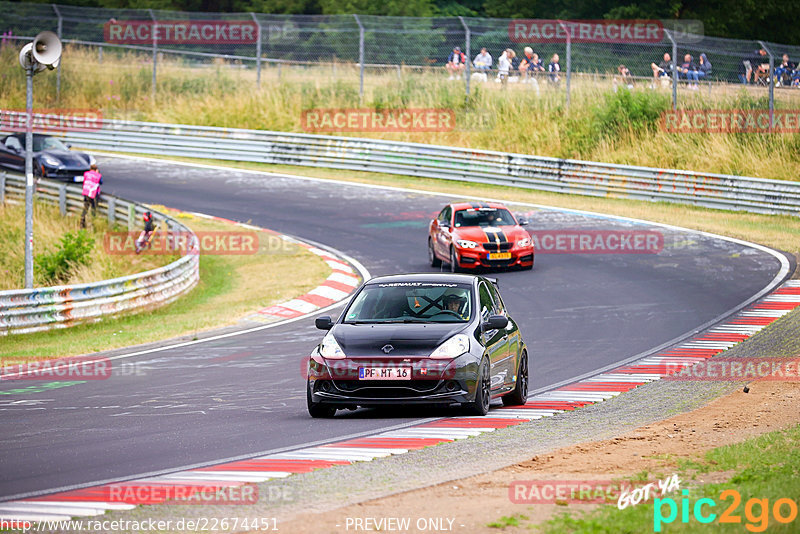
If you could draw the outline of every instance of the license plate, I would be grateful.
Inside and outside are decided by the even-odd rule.
[[[84,178],[82,175],[79,175],[74,177],[74,182],[83,182]]]
[[[411,380],[411,368],[405,367],[359,367],[359,380]]]
[[[511,253],[505,252],[507,253],[489,253],[488,255],[488,259],[491,260],[506,260],[511,259]]]

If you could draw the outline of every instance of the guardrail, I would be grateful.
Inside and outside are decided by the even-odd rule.
[[[682,203],[720,209],[741,210],[759,213],[779,213],[800,215],[800,183],[679,170],[651,168],[422,144],[358,138],[128,121],[106,120],[100,130],[66,133],[68,141],[86,148],[120,152],[219,159],[277,164],[334,168],[473,182],[562,193]]]
[[[98,206],[98,212],[105,214],[111,224],[126,221],[129,230],[133,230],[143,211],[151,211],[154,221],[175,232],[184,232],[189,238],[187,253],[177,260],[163,267],[132,275],[91,283],[28,289],[0,291],[0,336],[12,333],[25,333],[71,326],[78,323],[98,320],[108,316],[161,306],[170,302],[192,289],[199,279],[199,260],[196,236],[189,228],[169,216],[136,203],[103,193]],[[40,180],[35,188],[38,201],[59,205],[62,215],[82,209],[83,199],[80,185]],[[24,177],[0,172],[0,202],[24,200],[25,192]]]

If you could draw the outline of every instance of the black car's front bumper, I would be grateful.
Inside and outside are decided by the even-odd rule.
[[[50,167],[45,164],[40,163],[39,167],[42,177],[48,179],[79,183],[83,181],[83,176],[85,172],[89,170],[88,166],[84,168],[77,168],[69,169],[61,167],[58,168]]]
[[[312,356],[309,365],[309,387],[313,402],[343,406],[371,406],[405,404],[451,404],[473,402],[476,390],[479,358],[468,353],[451,360],[432,360],[428,358],[412,358],[408,361],[402,361],[370,358],[327,360],[319,356]],[[382,366],[411,367],[412,380],[358,380],[358,369],[365,366],[375,367]]]

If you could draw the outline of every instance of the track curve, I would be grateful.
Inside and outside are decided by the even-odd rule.
[[[300,361],[321,338],[310,318],[277,327],[185,347],[169,348],[131,358],[147,370],[144,376],[116,376],[32,395],[8,394],[14,386],[0,383],[0,421],[5,431],[0,438],[0,500],[104,481],[124,479],[237,457],[244,457],[409,424],[442,412],[401,412],[362,410],[329,420],[313,420],[307,416]],[[531,389],[541,389],[649,351],[733,310],[772,282],[784,266],[773,254],[746,245],[692,232],[579,213],[511,205],[513,210],[529,212],[533,229],[652,229],[664,233],[665,250],[657,255],[538,254],[534,272],[497,273],[506,303],[520,324],[532,354]],[[428,220],[449,200],[446,196],[324,181],[153,161],[100,157],[107,191],[119,196],[252,223],[331,246],[360,260],[374,275],[427,271],[425,234]]]

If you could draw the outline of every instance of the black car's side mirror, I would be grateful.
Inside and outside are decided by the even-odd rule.
[[[330,330],[333,326],[333,322],[330,316],[323,316],[316,318],[315,323],[316,328],[323,330]]]
[[[493,315],[488,318],[482,325],[483,330],[497,330],[506,328],[509,322],[506,316],[499,315]]]
[[[72,144],[68,143],[65,143],[66,148],[70,149],[72,148]]]

